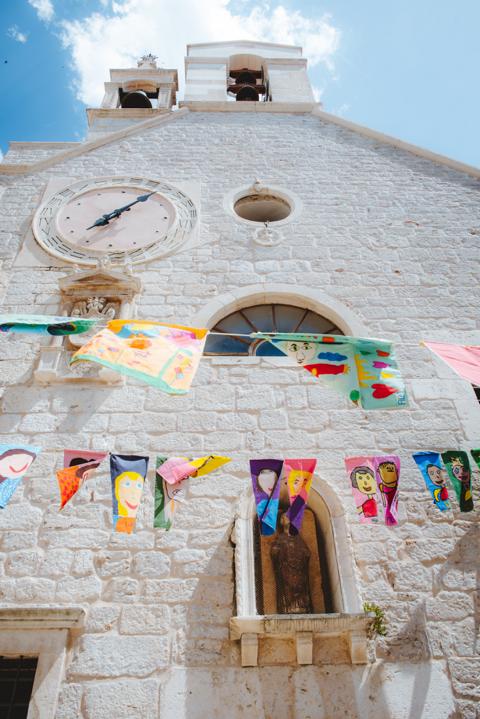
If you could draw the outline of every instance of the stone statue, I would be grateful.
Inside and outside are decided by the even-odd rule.
[[[281,531],[276,539],[272,544],[270,552],[275,576],[277,604],[277,614],[294,614],[313,613],[309,582],[309,569],[310,551],[300,534],[289,535],[289,520],[285,513],[280,516]]]

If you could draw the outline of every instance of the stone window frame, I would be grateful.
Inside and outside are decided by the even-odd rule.
[[[28,711],[27,719],[52,719],[56,712],[60,688],[65,672],[69,632],[82,626],[85,614],[84,608],[78,607],[56,607],[52,606],[42,607],[16,607],[2,606],[0,610],[0,654],[7,657],[24,656],[38,657],[38,661]]]

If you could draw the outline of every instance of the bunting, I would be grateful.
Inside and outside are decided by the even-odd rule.
[[[83,333],[88,331],[97,324],[99,319],[70,317],[21,314],[12,314],[4,315],[0,314],[0,333],[20,333],[39,334],[55,336],[60,336]]]
[[[107,327],[96,334],[82,347],[73,354],[70,363],[85,360],[96,362],[122,374],[128,375],[152,385],[170,394],[185,394],[189,389],[198,367],[203,350],[208,330],[139,320],[113,320],[108,323]]]
[[[18,487],[23,477],[37,456],[41,452],[41,448],[35,446],[14,444],[0,444],[0,508],[5,508]]]
[[[148,467],[149,458],[144,456],[110,454],[110,465],[112,488],[113,514],[114,531],[131,534],[135,526],[137,513],[141,500]]]
[[[281,484],[280,480],[283,466],[283,460],[277,459],[255,459],[250,461],[250,467],[253,491],[255,499],[258,518],[260,525],[260,531],[262,535],[270,535],[275,533],[276,529]]]
[[[375,465],[372,457],[367,456],[345,457],[345,466],[351,484],[353,497],[360,522],[365,524],[378,523],[377,486],[375,475]]]
[[[331,388],[350,398],[354,402],[360,404],[363,409],[381,409],[406,407],[408,403],[405,386],[398,368],[392,344],[388,341],[330,335],[279,333],[272,335],[256,333],[255,337],[267,340],[283,352],[294,364],[302,367]]]
[[[300,532],[304,514],[313,479],[313,475],[316,465],[316,459],[284,459],[284,473],[286,479],[289,497],[289,507],[286,513],[290,522],[289,527],[289,534],[294,535]]]
[[[91,477],[96,469],[107,455],[107,452],[98,452],[86,450],[64,450],[64,468],[56,472],[57,480],[59,487],[61,504],[60,508],[61,510],[78,491],[86,480]]]
[[[431,494],[434,503],[440,511],[445,511],[451,508],[445,477],[445,471],[442,465],[439,453],[428,451],[423,452],[418,452],[412,455],[413,458],[420,470],[424,479],[425,483]]]
[[[432,342],[422,342],[429,350],[439,357],[455,371],[458,375],[472,384],[480,386],[480,346],[470,346]]]
[[[398,489],[400,473],[400,458],[395,455],[388,455],[386,456],[376,456],[372,457],[375,473],[377,485],[383,508],[385,525],[390,526],[398,524],[398,500],[399,498]]]

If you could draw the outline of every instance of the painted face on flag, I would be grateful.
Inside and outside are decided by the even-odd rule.
[[[115,490],[119,508],[119,513],[124,516],[135,517],[141,500],[144,482],[144,478],[137,472],[127,471],[119,474],[115,481]]]
[[[312,473],[300,470],[291,470],[288,480],[290,485],[291,493],[293,496],[298,495],[301,491],[311,479]]]
[[[389,487],[395,486],[398,480],[396,465],[392,462],[384,462],[379,465],[379,471],[383,484]]]
[[[28,469],[36,457],[36,454],[24,449],[9,449],[0,455],[0,482],[8,478],[16,478],[22,476]]]
[[[295,341],[291,342],[284,342],[282,347],[287,353],[291,357],[295,358],[297,363],[300,365],[308,364],[315,356],[317,349],[317,345],[314,343],[303,341]]]
[[[428,475],[431,481],[435,484],[439,486],[445,485],[445,479],[441,468],[433,464],[429,464],[427,468]]]
[[[375,494],[376,490],[376,485],[374,477],[371,471],[368,468],[360,467],[354,470],[351,480],[354,487],[364,494],[369,495]]]
[[[272,470],[267,469],[263,469],[258,473],[257,483],[260,490],[264,492],[267,496],[271,495],[277,481],[278,477],[276,473]]]

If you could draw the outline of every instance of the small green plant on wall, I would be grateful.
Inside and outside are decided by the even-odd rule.
[[[372,636],[385,636],[387,633],[387,628],[385,616],[384,611],[377,604],[369,602],[364,602],[363,608],[366,613],[373,613],[375,617],[372,623],[370,631]]]

